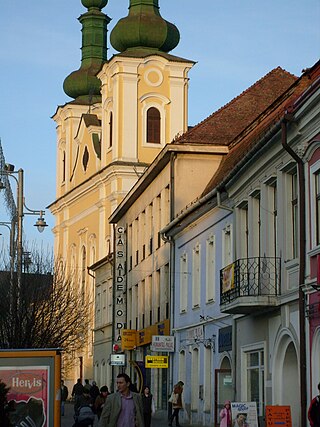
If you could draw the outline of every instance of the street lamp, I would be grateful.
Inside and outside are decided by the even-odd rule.
[[[10,164],[5,164],[4,170],[0,170],[0,174],[14,178],[17,184],[17,218],[15,219],[17,223],[17,266],[18,286],[20,289],[22,274],[22,266],[23,248],[22,244],[23,224],[23,215],[40,215],[36,222],[35,226],[37,226],[39,232],[43,232],[44,229],[47,225],[43,217],[46,211],[40,210],[34,210],[30,209],[25,205],[24,192],[24,172],[21,168],[16,172],[14,165]],[[5,188],[5,186],[0,178],[0,189]],[[17,173],[18,177],[15,176]]]
[[[15,222],[13,221],[11,222],[0,222],[0,226],[3,226],[9,229],[10,233],[10,249],[9,253],[10,257],[10,269],[11,279],[13,278],[14,266],[14,254],[15,250],[14,246],[15,226]]]

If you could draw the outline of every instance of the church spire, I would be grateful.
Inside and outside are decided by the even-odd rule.
[[[73,72],[65,79],[63,87],[66,94],[77,101],[83,103],[90,104],[101,100],[100,89],[101,82],[96,76],[102,66],[107,60],[107,26],[110,21],[109,17],[100,11],[107,5],[108,0],[81,0],[82,4],[89,10],[80,16],[79,20],[82,25],[82,54],[81,65],[78,70]]]
[[[159,9],[159,0],[130,0],[129,13],[127,17],[121,19],[113,29],[110,36],[110,41],[113,47],[120,52],[129,51],[133,52],[137,51],[146,50],[152,52],[168,52],[175,48],[178,44],[180,39],[179,31],[175,25],[163,19],[160,14]]]

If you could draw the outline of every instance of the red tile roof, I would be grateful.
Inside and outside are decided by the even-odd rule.
[[[296,82],[283,93],[276,103],[271,104],[264,114],[257,119],[252,125],[243,132],[229,144],[230,151],[223,159],[218,169],[206,187],[201,196],[203,196],[218,186],[222,184],[225,179],[233,172],[241,160],[249,153],[253,150],[270,129],[280,121],[284,114],[294,103],[301,95],[308,88],[319,78],[320,70],[320,64],[318,63],[311,69],[307,70]]]
[[[278,67],[270,72],[238,96],[187,132],[177,139],[174,143],[191,143],[198,144],[229,145],[232,140],[254,121],[279,97],[296,81],[297,77]]]

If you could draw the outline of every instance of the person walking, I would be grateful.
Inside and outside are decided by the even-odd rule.
[[[83,394],[84,388],[81,381],[81,378],[78,378],[77,382],[73,387],[72,392],[71,394],[74,399],[75,403],[75,407],[77,404],[79,399]]]
[[[220,427],[231,427],[232,423],[231,404],[229,400],[226,400],[224,404],[224,408],[220,411]]]
[[[89,379],[85,379],[84,389],[89,393],[90,393],[91,387],[92,387],[89,382]]]
[[[105,404],[106,399],[109,393],[108,387],[106,386],[102,386],[100,389],[100,393],[96,398],[94,404],[94,408],[99,420],[101,416],[102,411]]]
[[[308,419],[311,427],[320,427],[320,382],[317,387],[318,387],[319,394],[313,398],[310,404],[308,411]]]
[[[172,404],[173,412],[169,420],[169,426],[173,426],[172,425],[174,418],[176,419],[176,426],[178,427],[180,426],[179,419],[179,412],[183,407],[182,400],[182,396],[184,383],[180,380],[174,387],[173,391],[169,400]]]
[[[149,386],[145,385],[143,388],[142,395],[143,413],[144,417],[144,421],[145,427],[150,427],[151,425],[151,417],[155,412],[155,405],[154,401],[153,396],[150,392],[150,390]]]
[[[64,416],[65,414],[65,403],[68,397],[68,388],[64,385],[64,381],[62,379],[61,381],[61,416]]]
[[[92,404],[92,400],[88,390],[84,388],[83,393],[78,399],[75,405],[74,409],[75,413],[74,415],[75,423],[73,427],[84,427],[93,426],[95,415],[93,411]]]
[[[96,399],[99,395],[100,393],[99,388],[96,383],[97,382],[93,381],[92,384],[90,391],[90,395],[92,400],[93,405],[94,404]]]
[[[130,390],[131,378],[125,373],[118,374],[116,382],[118,391],[109,395],[106,400],[105,404],[103,408],[99,423],[99,427],[144,427],[143,412],[142,400],[141,395]]]

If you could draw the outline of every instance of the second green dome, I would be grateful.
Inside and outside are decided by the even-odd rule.
[[[110,37],[110,41],[113,47],[119,52],[123,52],[129,49],[133,49],[144,48],[152,50],[159,50],[164,52],[168,52],[175,48],[178,44],[180,39],[179,31],[175,25],[163,19],[159,12],[158,0],[130,0],[129,13],[127,17],[120,19],[112,31]]]

